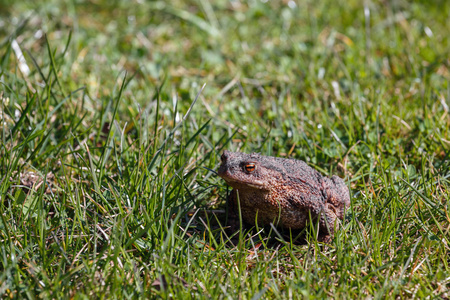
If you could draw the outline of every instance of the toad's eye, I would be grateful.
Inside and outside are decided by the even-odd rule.
[[[248,163],[246,164],[245,164],[244,168],[246,172],[250,173],[254,171],[255,171],[256,167],[255,163]]]

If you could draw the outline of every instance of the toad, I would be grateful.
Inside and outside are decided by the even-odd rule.
[[[289,159],[237,152],[225,151],[221,157],[222,162],[217,173],[233,188],[229,200],[232,213],[236,214],[237,200],[239,201],[242,218],[248,224],[257,224],[263,226],[272,223],[277,227],[286,228],[296,230],[305,228],[310,220],[318,222],[319,228],[319,240],[329,242],[334,233],[334,229],[339,227],[339,220],[343,220],[345,211],[350,207],[350,197],[348,188],[343,180],[337,176],[328,177],[324,176],[301,160]]]

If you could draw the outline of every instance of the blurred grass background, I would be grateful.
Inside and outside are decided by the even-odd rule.
[[[4,1],[0,1],[0,118],[1,122],[0,173],[0,294],[2,298],[146,298],[150,297],[197,298],[399,298],[448,297],[449,280],[449,108],[450,102],[449,71],[450,1],[292,1],[124,1]],[[352,205],[343,227],[330,245],[320,246],[309,233],[306,245],[280,241],[275,248],[264,231],[256,242],[243,231],[234,247],[217,225],[216,216],[223,220],[227,187],[213,172],[224,149],[301,159],[327,175],[338,174],[348,182],[352,195]]]

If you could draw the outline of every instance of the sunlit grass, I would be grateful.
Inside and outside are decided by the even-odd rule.
[[[448,22],[450,7],[447,1],[431,4],[425,1],[399,2],[321,1],[251,2],[201,0],[165,2],[94,1],[79,3],[57,1],[0,3],[0,218],[0,294],[2,298],[147,298],[151,297],[196,298],[379,298],[448,297],[449,277],[449,154],[450,140],[449,33]],[[326,175],[337,174],[346,180],[352,193],[352,205],[341,228],[329,245],[319,244],[309,230],[303,241],[281,240],[276,230],[242,231],[233,236],[221,228],[226,217],[226,184],[215,175],[223,149],[302,159]]]

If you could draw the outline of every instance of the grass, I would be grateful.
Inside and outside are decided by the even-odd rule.
[[[450,1],[403,1],[214,1],[203,0],[162,2],[126,1],[0,1],[0,216],[0,298],[228,298],[232,299],[285,298],[448,298],[450,282],[449,252],[450,146],[450,88],[449,33]],[[328,246],[319,243],[308,233],[305,244],[291,243],[266,230],[251,239],[247,231],[239,232],[236,246],[228,242],[216,219],[224,220],[227,185],[215,175],[223,149],[302,159],[326,175],[339,174],[349,184],[353,201],[342,228]]]

